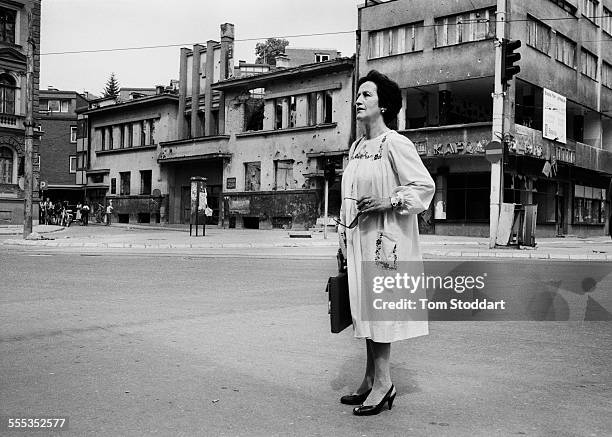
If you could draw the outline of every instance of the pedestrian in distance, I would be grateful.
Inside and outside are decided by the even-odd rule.
[[[112,200],[109,200],[109,203],[107,207],[106,208],[106,226],[108,226],[111,224],[111,220],[112,214],[114,209],[112,205]]]
[[[82,206],[81,209],[81,215],[82,225],[84,226],[88,226],[88,223],[90,208],[87,201],[85,201]]]
[[[412,142],[389,127],[394,125],[402,104],[400,87],[385,75],[373,70],[359,80],[356,101],[356,118],[364,135],[353,143],[349,151],[349,161],[342,176],[342,199],[338,232],[341,251],[347,265],[350,305],[353,322],[354,337],[365,340],[366,352],[366,366],[364,379],[354,392],[341,398],[342,404],[357,405],[352,413],[361,416],[379,414],[386,405],[391,408],[397,392],[391,378],[389,366],[391,343],[428,334],[428,321],[426,316],[409,320],[394,318],[373,320],[363,314],[363,303],[371,292],[362,283],[363,265],[369,263],[394,277],[403,261],[416,261],[422,265],[419,241],[417,214],[427,209],[435,192],[435,185]]]

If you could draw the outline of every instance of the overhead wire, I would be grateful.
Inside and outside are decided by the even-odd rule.
[[[50,52],[40,53],[41,56],[58,55],[96,53],[126,51],[141,50],[163,48],[182,47],[196,44],[198,43],[176,43],[174,44],[164,44],[145,46],[121,47],[102,49],[79,50]],[[345,31],[341,31],[287,35],[278,36],[256,37],[237,39],[233,42],[242,42],[259,41],[274,38],[280,39],[338,35],[349,34],[354,34],[356,30]],[[458,22],[441,24],[437,23],[427,25],[423,24],[415,26],[419,28],[451,26],[460,26],[464,24],[477,23],[493,23],[500,22],[503,20],[476,19],[471,19]],[[536,18],[540,21],[554,21],[587,19],[592,22],[596,19],[601,18],[612,18],[611,16],[605,15],[600,16],[564,17]],[[578,42],[612,42],[612,35],[609,39],[575,41]],[[533,20],[528,19],[517,19],[505,20],[506,23],[519,22],[528,22]],[[360,29],[367,33],[383,29]]]

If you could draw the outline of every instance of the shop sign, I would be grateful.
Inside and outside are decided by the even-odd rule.
[[[239,199],[229,198],[229,210],[231,214],[250,214],[250,198],[243,199]]]
[[[568,148],[562,147],[558,147],[557,146],[555,155],[557,160],[573,164],[575,164],[576,156],[575,151]]]
[[[508,142],[509,150],[519,155],[527,155],[539,158],[544,156],[544,146],[538,135],[538,131],[532,129],[515,123],[515,136]]]
[[[434,144],[432,147],[432,155],[447,155],[468,154],[485,153],[485,145],[489,143],[488,139],[475,142],[469,141],[465,142],[465,141],[452,142],[448,143]]]
[[[543,137],[555,141],[566,144],[566,97],[544,88],[543,93]]]

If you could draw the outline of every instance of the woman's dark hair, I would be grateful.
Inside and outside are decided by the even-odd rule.
[[[369,81],[374,83],[377,88],[377,92],[379,101],[378,104],[380,108],[385,108],[385,110],[382,114],[384,122],[388,126],[395,121],[402,106],[402,102],[401,91],[397,83],[385,75],[375,70],[370,70],[367,75],[359,79],[358,83],[358,87],[364,83]]]

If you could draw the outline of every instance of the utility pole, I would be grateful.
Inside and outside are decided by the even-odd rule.
[[[26,75],[26,115],[24,124],[25,128],[24,163],[24,217],[23,236],[25,240],[32,232],[33,194],[33,167],[32,163],[33,153],[33,87],[34,61],[34,54],[33,23],[32,11],[28,10],[28,35],[26,55],[27,60]]]
[[[495,71],[493,101],[492,141],[501,141],[503,146],[504,92],[502,81],[502,43],[505,37],[506,9],[506,0],[497,0],[496,24],[495,63]],[[498,227],[501,202],[501,190],[503,190],[502,180],[503,174],[503,155],[500,160],[491,163],[490,200],[490,224],[489,247],[494,248],[496,243],[496,239]]]

